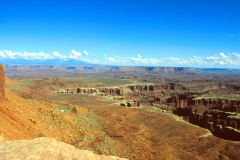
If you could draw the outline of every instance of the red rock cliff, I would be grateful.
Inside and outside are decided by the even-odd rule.
[[[5,95],[5,79],[3,67],[4,66],[0,65],[0,100],[3,99],[4,99]]]

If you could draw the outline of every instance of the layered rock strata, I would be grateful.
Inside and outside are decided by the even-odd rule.
[[[232,112],[227,112],[216,110],[212,110],[206,111],[203,113],[199,113],[196,111],[192,111],[192,108],[188,107],[189,108],[177,108],[172,112],[175,114],[180,116],[184,116],[190,123],[197,125],[201,127],[209,129],[215,136],[225,139],[239,141],[240,139],[240,114]]]
[[[122,106],[132,107],[143,106],[156,106],[166,110],[171,111],[175,114],[183,117],[191,123],[195,124],[208,129],[213,132],[213,134],[219,137],[226,139],[236,140],[240,140],[239,116],[232,116],[240,112],[240,101],[236,100],[222,99],[200,98],[195,97],[200,97],[200,93],[195,93],[190,92],[187,88],[181,85],[177,84],[170,83],[166,84],[154,84],[146,83],[144,84],[126,85],[117,87],[89,88],[66,89],[57,91],[58,94],[62,93],[69,94],[89,94],[103,96],[111,96],[115,99],[122,100],[124,101],[119,104]],[[209,116],[213,120],[206,120]],[[224,121],[224,126],[221,122]]]
[[[5,79],[3,67],[4,66],[0,65],[0,100],[4,99],[5,97]]]
[[[183,108],[188,107],[192,107],[197,108],[204,107],[206,108],[205,112],[208,109],[212,109],[224,111],[229,112],[236,112],[240,113],[240,101],[236,100],[222,99],[202,98],[197,98],[196,100],[192,94],[186,93],[188,94],[180,94],[173,96],[167,100],[169,104],[170,103],[174,103],[174,104],[178,109],[178,107]]]
[[[83,88],[69,89],[71,88],[64,89],[60,89],[54,93],[61,94],[89,94],[101,96],[119,96],[123,98],[117,98],[120,99],[128,101],[122,106],[127,106],[131,107],[132,106],[147,105],[151,105],[155,102],[166,102],[170,95],[169,93],[165,93],[161,91],[168,90],[173,91],[177,90],[179,91],[183,91],[183,92],[187,90],[184,86],[176,84],[171,83],[167,84],[145,84],[125,85],[117,87],[109,87],[89,88]]]
[[[88,88],[65,89],[61,89],[55,92],[61,94],[93,94],[101,96],[120,96],[124,99],[128,101],[135,101],[133,106],[139,106],[136,104],[143,105],[152,105],[155,103],[165,103],[169,105],[173,108],[178,107],[184,108],[190,106],[197,106],[198,110],[204,108],[206,108],[202,112],[206,111],[208,109],[216,109],[224,111],[232,112],[236,112],[240,113],[240,101],[235,100],[221,99],[213,99],[209,98],[195,99],[192,93],[188,93],[188,91],[183,85],[174,84],[168,83],[170,84],[144,84],[128,85],[116,87],[110,87]]]

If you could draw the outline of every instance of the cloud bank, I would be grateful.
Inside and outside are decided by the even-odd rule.
[[[10,50],[0,50],[0,62],[6,60],[25,60],[34,61],[53,60],[55,59],[64,61],[67,60],[83,61],[88,63],[97,64],[110,65],[133,66],[165,66],[188,67],[194,67],[209,68],[213,67],[220,68],[240,68],[240,53],[227,53],[229,54],[222,53],[216,54],[212,56],[205,57],[199,56],[195,56],[188,58],[175,57],[159,58],[146,58],[139,54],[134,57],[124,57],[116,55],[105,55],[101,57],[90,54],[85,50],[81,51],[72,50],[68,53],[63,54],[57,51],[51,53],[39,52],[26,52],[28,51],[20,52],[14,52]]]

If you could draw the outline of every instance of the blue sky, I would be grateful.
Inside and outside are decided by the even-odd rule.
[[[41,59],[74,59],[86,61],[90,63],[125,65],[168,66],[222,67],[240,68],[240,35],[240,4],[239,0],[144,0],[81,0],[60,0],[56,1],[52,0],[34,0],[29,1],[25,0],[0,0],[0,57],[2,60],[7,59],[30,59],[34,60]]]

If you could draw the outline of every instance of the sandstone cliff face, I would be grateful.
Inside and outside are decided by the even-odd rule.
[[[166,101],[169,103],[174,103],[175,107],[179,108],[177,107],[183,108],[195,106],[194,108],[199,108],[201,107],[199,106],[207,108],[202,113],[206,111],[208,109],[215,109],[228,112],[236,112],[240,113],[240,101],[236,100],[218,99],[205,98],[199,99],[194,99],[192,95],[190,94],[177,94],[172,96]]]
[[[234,100],[221,99],[201,98],[196,98],[196,93],[192,92],[188,92],[188,89],[184,86],[179,84],[169,83],[163,84],[141,83],[136,84],[126,85],[117,87],[89,88],[66,89],[62,91],[58,91],[57,93],[85,94],[89,94],[105,96],[112,96],[125,101],[121,102],[120,105],[129,107],[148,106],[157,106],[161,108],[169,111],[173,111],[173,113],[180,116],[184,116],[185,120],[189,119],[189,122],[208,129],[213,132],[217,136],[226,139],[236,140],[240,140],[240,129],[239,114],[233,112],[240,112],[240,101]],[[233,113],[231,114],[236,114],[235,116],[229,115],[228,111]],[[212,111],[213,110],[218,110],[218,112]],[[230,137],[227,135],[231,135]]]
[[[182,85],[178,84],[171,83],[165,84],[153,84],[149,83],[143,84],[139,83],[141,84],[127,85],[116,87],[111,87],[89,88],[63,89],[57,91],[58,94],[64,93],[69,94],[93,94],[103,96],[119,96],[128,101],[137,101],[136,105],[127,105],[127,106],[150,105],[154,103],[165,103],[169,105],[173,108],[178,108],[193,107],[199,112],[204,112],[209,109],[215,109],[223,111],[232,112],[236,112],[240,113],[240,101],[235,100],[219,99],[201,98],[203,99],[195,99],[193,93],[188,93],[187,88]]]
[[[5,95],[5,79],[3,67],[4,66],[0,65],[0,100],[3,99],[4,99]]]
[[[217,109],[219,110],[231,112],[236,112],[240,113],[240,101],[235,100],[219,99],[196,99],[198,100],[194,100],[194,105],[202,105],[207,106],[207,108]]]
[[[85,88],[69,89],[64,89],[57,91],[60,93],[89,93],[87,94],[96,93],[105,93],[111,95],[124,95],[124,89],[130,89],[131,92],[150,92],[162,90],[185,90],[187,89],[183,86],[178,84],[168,83],[170,84],[154,84],[148,83],[150,84],[142,84],[126,85],[114,87],[108,87],[90,88]]]
[[[240,139],[240,114],[239,114],[235,112],[227,112],[216,110],[212,110],[206,111],[203,113],[199,113],[196,111],[192,111],[192,107],[187,107],[183,108],[179,107],[172,112],[175,114],[181,116],[183,116],[187,119],[189,119],[189,122],[198,126],[209,129],[215,136],[225,139],[239,141]]]
[[[190,118],[189,121],[194,124],[196,124],[200,126],[208,129],[215,135],[224,139],[237,140],[239,141],[240,139],[240,115],[236,113],[226,112],[215,110],[211,110],[213,111],[207,111],[204,113],[203,114],[195,113],[190,114]]]
[[[46,160],[126,160],[128,159],[111,156],[97,155],[89,151],[85,150],[80,150],[68,144],[61,142],[59,142],[52,138],[47,138],[43,137],[41,138],[37,138],[33,140],[24,140],[12,141],[8,141],[1,143],[0,144],[0,160],[18,159],[25,160],[23,159]]]
[[[169,97],[171,92],[175,92],[175,90],[182,91],[188,90],[185,87],[179,84],[175,84],[171,83],[167,84],[156,84],[148,83],[144,84],[140,83],[138,84],[130,85],[126,85],[110,87],[87,88],[77,88],[71,89],[69,88],[57,90],[55,93],[60,94],[89,94],[101,96],[114,96],[123,97],[119,99],[125,100],[124,99],[127,101],[125,105],[124,103],[123,106],[127,106],[130,107],[134,106],[136,107],[142,105],[151,105],[155,102],[166,102]],[[170,91],[166,93],[165,92],[166,90]],[[174,102],[176,101],[175,99]]]
[[[224,139],[236,140],[239,141],[240,139],[240,101],[235,100],[217,99],[204,98],[200,99],[194,99],[191,95],[185,94],[179,94],[168,99],[169,103],[174,103],[175,107],[173,113],[180,116],[184,116],[187,119],[189,119],[189,122],[210,130],[214,135]]]

